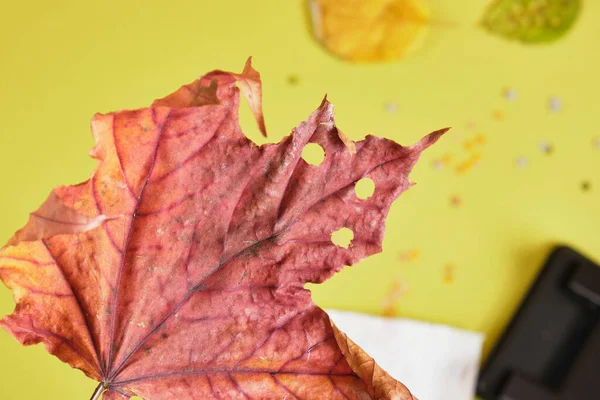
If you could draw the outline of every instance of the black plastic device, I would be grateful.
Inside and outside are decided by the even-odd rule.
[[[556,247],[551,254],[518,310],[484,365],[478,380],[477,393],[483,400],[600,400],[600,267],[569,247]]]

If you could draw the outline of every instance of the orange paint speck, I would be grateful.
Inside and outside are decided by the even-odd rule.
[[[480,133],[474,138],[473,142],[478,145],[485,145],[487,141],[485,135],[484,135]]]
[[[450,204],[455,207],[459,207],[462,203],[462,199],[458,196],[452,196],[450,200]]]
[[[443,282],[446,284],[450,284],[454,282],[454,266],[450,264],[449,264],[444,267],[443,278]]]
[[[479,134],[470,140],[465,140],[463,143],[463,147],[468,151],[475,149],[476,147],[484,145],[486,143],[486,139],[484,135],[483,134]]]
[[[441,160],[444,165],[447,165],[451,163],[453,158],[452,154],[449,154],[449,153],[442,156]]]
[[[494,119],[497,121],[503,121],[505,118],[505,114],[503,111],[497,110],[498,111],[494,111],[492,115],[493,119]]]
[[[469,121],[465,124],[465,128],[469,130],[475,129],[476,125],[477,124],[473,121]]]
[[[393,280],[392,286],[382,302],[383,312],[384,315],[390,317],[397,315],[397,302],[405,295],[408,290],[408,286],[402,277],[398,276]]]
[[[419,258],[420,254],[420,250],[412,250],[408,251],[402,252],[399,255],[399,260],[401,261],[408,262],[413,261]]]
[[[475,153],[468,159],[457,165],[456,170],[457,174],[463,174],[469,171],[476,166],[477,166],[481,158],[480,154],[476,153]]]

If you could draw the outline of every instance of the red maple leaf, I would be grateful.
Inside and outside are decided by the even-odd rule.
[[[15,292],[16,310],[0,324],[24,345],[44,343],[48,351],[101,383],[93,398],[126,399],[136,394],[147,400],[177,399],[413,399],[407,389],[380,369],[373,360],[332,325],[326,313],[313,303],[304,283],[321,283],[343,268],[381,250],[385,217],[393,200],[410,186],[408,175],[421,151],[437,140],[446,130],[434,132],[412,147],[403,147],[389,140],[370,136],[355,144],[336,130],[331,103],[324,100],[318,109],[278,144],[255,146],[241,131],[238,120],[239,92],[246,96],[263,132],[260,77],[248,62],[242,74],[214,71],[147,108],[95,116],[91,124],[96,144],[90,153],[99,163],[90,180],[75,186],[59,187],[0,252],[0,278]],[[319,166],[308,165],[302,158],[302,150],[309,141],[321,145],[327,154]],[[348,249],[334,245],[329,236],[343,226],[354,231],[354,238]],[[355,195],[354,184],[365,176],[375,181],[375,193],[364,201]]]

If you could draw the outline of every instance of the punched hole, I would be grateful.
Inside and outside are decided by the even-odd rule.
[[[339,247],[347,249],[354,238],[354,232],[350,229],[344,227],[336,231],[331,234],[331,239],[332,243]]]
[[[355,185],[355,192],[357,197],[364,200],[369,198],[373,195],[375,188],[375,184],[373,180],[369,178],[361,178]]]
[[[323,161],[325,157],[325,152],[323,148],[319,144],[315,143],[308,143],[304,148],[302,152],[302,158],[309,164],[316,166],[320,165]]]

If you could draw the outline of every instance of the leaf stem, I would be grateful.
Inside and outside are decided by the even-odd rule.
[[[92,396],[90,400],[99,400],[103,393],[105,392],[106,388],[104,383],[102,382],[101,382],[96,389]]]

